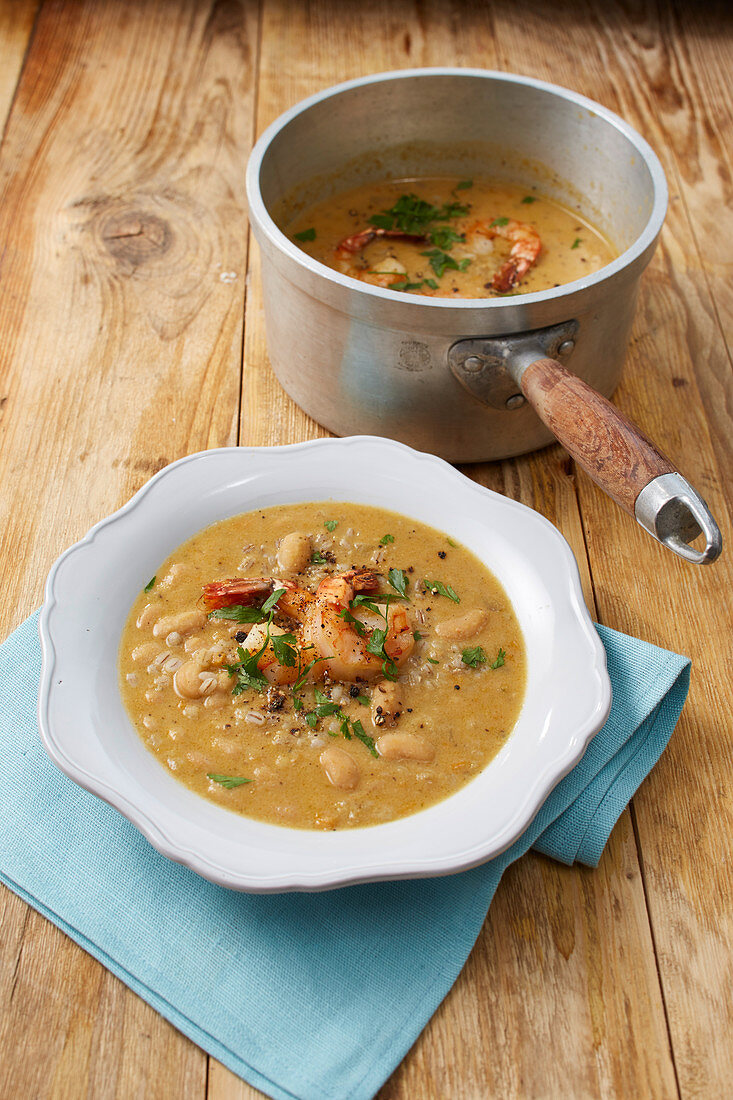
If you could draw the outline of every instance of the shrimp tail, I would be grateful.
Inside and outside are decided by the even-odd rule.
[[[374,592],[380,587],[380,575],[377,573],[365,567],[357,568],[355,567],[343,574],[343,579],[352,587],[355,592]]]
[[[427,237],[423,235],[407,233],[400,230],[391,230],[375,227],[371,227],[343,239],[336,247],[337,252],[354,254],[360,251],[376,238],[396,238],[418,243],[427,241]]]
[[[235,605],[253,606],[263,602],[273,590],[273,581],[267,578],[241,578],[206,583],[202,588],[203,601],[207,611],[216,610]]]

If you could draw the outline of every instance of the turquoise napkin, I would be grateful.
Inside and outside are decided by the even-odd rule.
[[[438,879],[358,886],[328,893],[250,896],[217,887],[159,855],[130,824],[106,804],[74,785],[48,761],[37,734],[35,703],[41,662],[36,616],[31,617],[0,648],[0,879],[69,935],[191,1039],[253,1085],[282,1100],[358,1100],[372,1096],[399,1063],[457,977],[478,934],[504,869],[531,847],[564,862],[595,865],[618,816],[661,753],[680,714],[690,684],[687,659],[599,626],[606,650],[615,699],[610,718],[575,769],[553,791],[525,835],[500,857],[472,871]]]

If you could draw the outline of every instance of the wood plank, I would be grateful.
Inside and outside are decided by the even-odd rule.
[[[557,1044],[557,1029],[572,1021],[558,1074],[565,1095],[675,1095],[676,1088],[641,881],[629,816],[625,815],[597,874],[582,873],[582,890],[576,873],[549,868],[543,860],[525,860],[502,882],[485,929],[460,981],[397,1072],[379,1093],[382,1098],[497,1095],[548,1096],[546,1049]],[[258,131],[299,98],[338,81],[362,73],[412,65],[453,64],[524,69],[522,46],[496,31],[501,6],[467,8],[458,4],[403,5],[398,13],[386,2],[347,8],[326,0],[295,10],[283,0],[268,0],[264,8]],[[246,315],[244,392],[241,431],[242,443],[268,445],[325,434],[283,392],[267,364],[259,271],[254,262]],[[593,598],[572,464],[557,446],[520,460],[464,470],[477,480],[539,509],[561,528],[577,555],[589,606]],[[253,1094],[246,1085],[237,1090],[229,1075],[209,1079],[209,1100],[244,1100]],[[536,899],[533,942],[521,935],[514,917],[517,896]],[[524,4],[511,9],[524,32],[539,40],[536,13]],[[566,940],[555,931],[565,922],[582,947],[568,963]],[[542,39],[544,47],[559,53],[566,34],[559,25]],[[279,59],[286,54],[294,59],[284,74]],[[635,1043],[633,1059],[628,1056],[631,1035]],[[530,983],[531,999],[522,996]]]
[[[0,154],[0,234],[4,245],[0,321],[4,345],[0,461],[5,472],[0,492],[6,584],[1,626],[7,632],[39,602],[45,572],[62,549],[124,500],[159,467],[182,454],[236,440],[247,244],[242,171],[251,144],[258,17],[256,4],[69,2],[47,4],[40,13]],[[205,1055],[47,922],[4,894],[9,914],[0,1005],[4,1079],[13,1081],[12,1095],[194,1097],[205,1093]]]
[[[0,6],[0,131],[4,128],[12,103],[36,16],[39,0],[8,0]]]
[[[729,713],[731,614],[724,598],[733,580],[729,553],[710,570],[688,567],[649,540],[581,476],[579,491],[599,609],[604,622],[692,656],[694,673],[690,700],[669,749],[635,801],[645,881],[680,1088],[683,1096],[724,1095],[733,1084],[733,1052],[726,1038],[733,1024],[730,995],[733,979],[729,947],[733,927],[730,909],[731,813],[724,797],[733,773]],[[718,291],[719,268],[711,261],[733,231],[726,171],[712,171],[718,145],[733,134],[730,118],[722,119],[718,99],[706,101],[702,73],[720,57],[722,45],[704,16],[696,20],[697,33],[681,38],[679,27],[666,21],[659,28],[654,11],[616,6],[587,9],[587,30],[578,29],[575,44],[584,56],[585,92],[618,111],[653,142],[672,185],[672,199],[660,250],[647,276],[624,380],[615,399],[702,490],[730,540],[720,463],[730,464],[731,405],[723,399],[730,382],[730,366],[719,321],[729,308]],[[532,72],[549,79],[554,74],[543,49],[526,54]],[[679,74],[694,40],[697,60]],[[702,206],[712,201],[710,214],[702,218]],[[684,184],[684,203],[675,187]]]

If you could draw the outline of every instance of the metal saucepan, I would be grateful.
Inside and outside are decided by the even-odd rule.
[[[568,90],[527,78],[482,70],[441,68],[387,72],[344,83],[299,103],[269,126],[254,148],[246,175],[251,224],[261,249],[268,348],[274,371],[285,389],[308,414],[336,434],[366,433],[392,437],[457,462],[485,461],[525,453],[558,439],[590,476],[656,538],[689,562],[712,562],[721,552],[721,534],[703,499],[648,439],[606,400],[618,384],[633,316],[639,279],[654,250],[666,211],[667,189],[661,165],[647,143],[620,118],[599,105]],[[584,214],[609,236],[621,252],[617,260],[587,277],[547,291],[506,298],[459,300],[408,295],[357,281],[308,257],[279,228],[307,204],[363,182],[434,174],[502,178],[530,185]]]

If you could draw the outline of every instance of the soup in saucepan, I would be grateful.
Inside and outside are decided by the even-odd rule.
[[[121,692],[131,719],[148,748],[177,779],[203,796],[244,815],[296,828],[328,829],[373,825],[411,814],[451,795],[486,766],[509,736],[519,714],[525,687],[525,652],[520,626],[501,584],[475,556],[444,533],[396,513],[357,504],[326,502],[279,506],[226,519],[197,534],[164,562],[133,606],[120,643]]]
[[[530,293],[569,283],[605,266],[618,255],[610,242],[581,216],[535,190],[509,184],[456,178],[390,180],[345,191],[304,210],[284,229],[288,236],[313,258],[355,279],[394,290],[439,297],[480,298]]]

